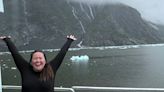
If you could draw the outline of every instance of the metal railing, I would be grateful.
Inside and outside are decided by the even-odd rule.
[[[75,90],[98,90],[96,91],[100,90],[103,91],[101,90],[107,91],[111,90],[120,91],[164,91],[164,88],[139,88],[125,87],[100,87],[86,86],[73,86],[71,87]]]
[[[100,87],[86,86],[72,86],[72,88],[57,87],[54,87],[54,90],[57,91],[68,91],[75,92],[75,90],[82,90],[80,91],[84,90],[82,91],[90,90],[95,91],[93,90],[100,91],[162,91],[163,92],[164,90],[164,88],[139,88],[125,87]],[[11,89],[16,90],[21,89],[21,86],[8,85],[4,85],[3,84],[2,89]]]
[[[2,89],[10,89],[17,90],[23,88],[20,86],[8,85],[2,85]],[[57,91],[68,91],[75,92],[73,88],[69,88],[59,87],[54,87],[54,90]]]

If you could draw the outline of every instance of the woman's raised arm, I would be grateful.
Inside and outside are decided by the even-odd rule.
[[[0,36],[0,40],[3,40],[6,44],[8,47],[8,48],[12,55],[14,60],[17,67],[20,71],[24,69],[26,66],[27,68],[28,63],[26,61],[19,53],[16,47],[11,40],[11,37],[9,36]]]
[[[51,65],[54,71],[57,71],[63,60],[71,44],[74,40],[75,40],[77,39],[73,36],[75,35],[71,35],[67,36],[67,41],[66,42],[63,46],[59,52],[56,57],[55,57],[50,61],[50,65]]]

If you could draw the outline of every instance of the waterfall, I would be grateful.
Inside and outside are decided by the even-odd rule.
[[[80,3],[80,7],[81,9],[88,18],[89,19],[91,20],[91,18],[85,10],[82,4],[83,3]]]
[[[27,17],[29,16],[27,16],[28,14],[26,5],[26,1],[24,0],[22,0],[23,4],[23,8],[25,17],[24,21],[25,19],[25,24],[27,28],[27,31],[24,31],[25,34],[27,34],[27,36],[31,33],[30,30],[30,25],[29,25]],[[24,38],[29,38],[25,40],[27,40],[25,44],[24,42],[24,45],[28,44],[28,43],[31,39],[29,37],[25,37],[25,36],[24,34]]]
[[[90,12],[92,19],[94,19],[94,15],[92,9],[90,5],[88,5]]]
[[[70,4],[68,3],[70,2],[66,2],[71,6],[72,10],[72,13],[75,18],[79,23],[81,27],[82,31],[82,37],[81,41],[77,44],[78,47],[82,47],[81,44],[83,43],[84,35],[85,33],[86,35],[86,32],[84,26],[82,22],[76,13],[77,13],[75,8]],[[83,7],[82,9],[84,10]]]

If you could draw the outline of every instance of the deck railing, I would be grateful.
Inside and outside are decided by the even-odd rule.
[[[7,85],[2,85],[2,89],[7,89],[16,90],[21,89],[21,86]],[[73,88],[69,88],[59,87],[54,87],[54,90],[57,91],[64,91],[75,92]]]
[[[164,92],[164,88],[139,88],[125,87],[100,87],[86,86],[73,86],[71,87],[75,90],[93,90],[91,91],[95,90],[98,91],[98,90],[105,91],[160,91]]]
[[[54,90],[57,91],[65,91],[74,92],[78,90],[83,91],[88,91],[86,90],[91,91],[160,91],[164,92],[164,88],[139,88],[125,87],[100,87],[86,86],[73,86],[70,88],[58,87],[54,87]],[[21,89],[21,86],[7,85],[2,85],[2,89],[4,89],[17,90]]]

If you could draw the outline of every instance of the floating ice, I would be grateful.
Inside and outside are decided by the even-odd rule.
[[[11,67],[12,70],[16,70],[18,68],[15,67]]]
[[[85,55],[80,55],[82,56],[73,56],[69,59],[72,61],[77,62],[85,61],[89,61],[89,56]]]

